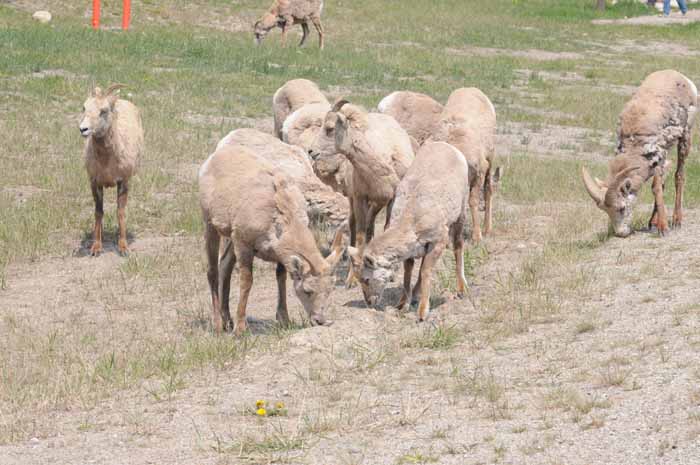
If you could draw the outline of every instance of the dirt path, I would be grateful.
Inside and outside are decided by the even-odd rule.
[[[662,14],[646,16],[642,16],[620,19],[600,19],[591,21],[593,24],[604,25],[642,25],[665,26],[677,24],[689,24],[700,21],[700,10],[689,10],[686,15],[682,15],[678,10],[673,10],[669,16],[663,16]]]
[[[72,402],[31,412],[35,425],[21,441],[0,447],[0,464],[37,464],[118,463],[142,464],[301,463],[483,463],[499,460],[509,463],[627,464],[652,463],[690,464],[700,453],[700,397],[697,352],[700,347],[700,292],[695,239],[700,233],[700,211],[690,211],[684,229],[663,239],[641,232],[626,240],[609,239],[566,274],[595,273],[571,289],[558,289],[565,301],[544,319],[527,323],[520,332],[498,335],[505,320],[518,317],[516,308],[494,320],[489,307],[514,269],[544,245],[535,234],[548,226],[545,217],[532,216],[514,233],[503,229],[486,244],[491,254],[472,283],[475,302],[454,300],[444,291],[445,302],[434,310],[432,323],[415,325],[414,316],[370,310],[363,307],[358,290],[338,289],[329,315],[337,322],[329,328],[306,328],[281,337],[261,336],[265,342],[244,359],[227,362],[222,369],[204,368],[181,375],[181,384],[168,395],[154,395],[161,381],[148,378],[84,407]],[[91,333],[99,340],[127,344],[133,336],[167,342],[197,323],[195,314],[182,314],[182,303],[162,298],[164,276],[126,297],[118,298],[114,289],[138,285],[128,279],[115,283],[114,276],[126,272],[124,260],[109,253],[98,259],[72,257],[16,268],[9,278],[10,289],[0,294],[0,305],[4,310],[0,333],[14,334],[31,328],[39,339],[43,334]],[[258,267],[250,313],[259,323],[271,320],[274,314],[274,274],[269,266]],[[161,257],[163,251],[179,259],[199,245],[191,240],[154,238],[135,243],[135,257]],[[250,412],[257,399],[282,400],[288,409],[287,417],[258,418]],[[179,268],[184,280],[204,281],[200,262],[194,262],[192,272]],[[190,303],[206,305],[206,290],[197,284]],[[121,305],[111,309],[99,291]],[[300,311],[294,298],[290,298],[292,315]],[[3,412],[3,423],[8,426],[14,417]],[[511,211],[522,219],[524,211]],[[573,293],[582,299],[565,299]]]

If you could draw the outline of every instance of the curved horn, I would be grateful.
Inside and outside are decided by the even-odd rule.
[[[122,84],[116,83],[118,84],[113,84],[108,87],[104,93],[104,96],[107,96],[112,95],[115,91],[128,87],[126,84]]]
[[[331,110],[333,112],[338,112],[345,104],[349,104],[350,103],[348,100],[341,98],[341,99],[337,101],[334,105]]]
[[[593,180],[588,172],[585,167],[582,167],[582,176],[585,187],[589,194],[599,207],[603,203],[605,196],[605,191],[599,187],[597,183]]]
[[[613,191],[618,189],[620,185],[628,176],[632,172],[642,167],[639,165],[634,165],[626,168],[622,170],[616,174],[614,180],[609,187],[609,190]]]

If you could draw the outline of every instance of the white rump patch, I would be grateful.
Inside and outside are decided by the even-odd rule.
[[[283,87],[281,87],[277,89],[273,96],[273,106],[277,100],[279,93],[282,91]]]
[[[486,98],[488,99],[486,99],[488,103],[493,114],[496,115],[495,107],[493,105],[490,99]]]
[[[322,12],[324,7],[324,3],[325,2],[321,1],[319,9],[319,16]]]
[[[695,98],[697,99],[698,95],[697,87],[696,86],[693,82],[693,81],[686,77],[686,81],[687,80]]]
[[[395,91],[381,100],[377,108],[380,113],[385,113],[389,110],[387,109],[392,106],[394,100],[397,96],[399,91]]]
[[[282,128],[283,141],[288,143],[288,135],[289,131],[299,117],[304,106],[298,109],[291,114],[284,120]]]
[[[207,170],[210,162],[213,158],[216,153],[217,152],[214,152],[203,162],[199,169],[198,174],[198,178],[200,178],[201,179]]]

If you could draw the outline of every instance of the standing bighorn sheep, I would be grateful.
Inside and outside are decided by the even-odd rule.
[[[275,92],[272,103],[274,120],[274,133],[279,139],[283,140],[283,130],[285,122],[292,113],[307,105],[313,104],[326,105],[325,115],[330,108],[330,104],[326,98],[315,83],[306,79],[295,79],[287,82]]]
[[[323,0],[275,0],[268,10],[254,25],[254,32],[256,44],[260,45],[264,38],[271,29],[279,26],[282,30],[282,45],[286,46],[286,37],[288,29],[293,25],[301,23],[303,34],[299,47],[303,46],[309,33],[309,21],[313,24],[319,35],[319,48],[324,49],[324,30],[321,21],[321,16],[324,4]]]
[[[235,325],[236,335],[246,331],[246,306],[253,280],[253,259],[257,257],[277,264],[276,272],[278,288],[277,320],[285,324],[289,322],[286,300],[286,285],[287,271],[291,274],[295,291],[313,324],[327,324],[323,312],[333,285],[333,271],[342,255],[342,235],[339,230],[335,238],[331,255],[324,260],[308,227],[307,207],[302,194],[294,182],[280,170],[275,168],[250,149],[239,145],[223,144],[203,164],[199,171],[200,202],[205,224],[205,239],[208,262],[208,278],[212,299],[213,324],[217,332],[230,329],[232,323],[229,308],[230,279],[236,260],[239,264],[240,293]],[[219,252],[222,237],[224,248],[220,257]]]
[[[335,227],[347,220],[349,207],[347,199],[342,195],[334,191],[318,179],[313,170],[306,152],[299,148],[282,142],[271,135],[252,129],[243,128],[232,131],[218,143],[217,150],[226,145],[240,145],[252,150],[258,156],[274,167],[282,171],[299,186],[306,200],[310,217],[320,217]]]
[[[328,163],[329,172],[343,170],[348,179],[344,181],[349,191],[351,213],[350,220],[351,245],[356,246],[361,252],[374,235],[374,223],[379,212],[386,206],[386,217],[385,228],[389,225],[393,201],[397,186],[413,161],[414,155],[409,136],[391,116],[375,113],[368,113],[359,107],[341,99],[331,110],[326,117],[323,127],[310,153],[316,164],[322,163],[324,158],[331,159]],[[348,284],[356,277],[355,272],[351,269]],[[349,166],[341,161],[343,157],[349,162]]]
[[[484,235],[492,230],[492,204],[493,196],[501,176],[500,167],[494,169],[495,149],[496,116],[494,107],[486,95],[477,88],[462,88],[456,90],[450,95],[430,140],[447,142],[462,152],[469,166],[469,177],[470,191],[469,204],[472,221],[472,241],[479,242],[482,237],[479,215],[480,198],[483,192],[485,206]]]
[[[124,86],[120,84],[113,84],[104,92],[98,87],[94,88],[93,95],[86,100],[83,107],[83,115],[79,127],[81,135],[86,139],[84,151],[86,169],[89,177],[95,205],[95,222],[93,234],[93,242],[90,252],[94,257],[102,252],[102,230],[104,187],[117,187],[117,196],[119,232],[118,247],[120,255],[128,252],[125,209],[127,204],[129,180],[135,173],[144,148],[144,138],[141,120],[138,108],[130,102],[119,98],[115,92]]]
[[[452,241],[456,264],[457,291],[459,295],[464,295],[467,285],[464,273],[463,252],[464,243],[463,230],[466,220],[469,191],[468,178],[468,166],[462,154],[452,146],[443,142],[426,142],[419,151],[414,162],[399,185],[395,200],[391,225],[370,242],[363,253],[351,246],[348,250],[355,266],[360,272],[360,280],[365,299],[369,305],[376,305],[386,285],[391,278],[393,264],[404,261],[404,289],[398,307],[402,308],[408,302],[419,301],[418,320],[423,322],[429,310],[431,271],[448,243]],[[415,259],[422,257],[418,281],[411,293],[411,278]]]
[[[379,112],[394,117],[399,124],[403,127],[412,139],[415,151],[431,136],[443,110],[443,106],[432,98],[425,94],[407,91],[396,91],[383,98],[377,107]]]
[[[668,231],[667,215],[663,197],[664,179],[670,161],[666,160],[667,152],[677,143],[677,165],[675,175],[675,203],[671,226],[680,227],[682,222],[682,201],[685,178],[684,165],[691,146],[691,134],[697,108],[697,88],[691,80],[676,71],[665,70],[652,73],[643,82],[631,99],[624,107],[619,119],[618,142],[615,158],[609,162],[609,174],[605,181],[591,178],[586,169],[582,167],[582,175],[585,187],[597,206],[607,213],[616,236],[625,237],[632,233],[630,225],[633,207],[640,189],[649,178],[653,177],[652,188],[654,196],[654,208],[648,227],[656,226],[662,236]]]

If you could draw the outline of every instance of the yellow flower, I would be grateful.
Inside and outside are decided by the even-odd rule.
[[[275,404],[275,408],[278,410],[284,409],[285,406],[283,402],[280,401]]]
[[[265,400],[257,400],[256,402],[256,406],[258,409],[263,408],[266,404]]]
[[[267,413],[265,408],[259,408],[256,412],[257,415],[260,416],[266,416]]]

